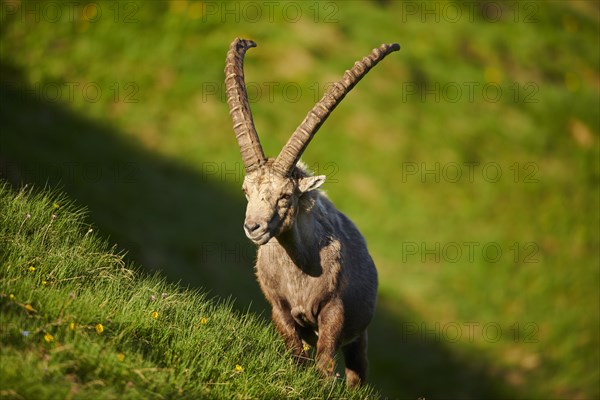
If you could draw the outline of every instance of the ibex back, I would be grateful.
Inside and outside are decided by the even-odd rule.
[[[244,227],[247,237],[259,246],[256,267],[256,272],[261,289],[272,307],[272,319],[278,331],[293,354],[300,362],[309,359],[305,343],[316,347],[316,361],[318,369],[326,376],[333,376],[335,351],[341,347],[346,365],[346,379],[349,387],[364,383],[367,371],[367,327],[374,313],[377,296],[377,273],[363,237],[355,226],[319,189],[325,180],[325,176],[314,176],[299,162],[299,158],[318,129],[341,100],[368,71],[388,54],[399,49],[398,44],[382,45],[353,66],[324,96],[313,108],[293,134],[276,159],[266,159],[253,123],[244,82],[243,59],[247,49],[257,45],[250,40],[236,39],[231,45],[226,61],[225,76],[228,104],[246,172],[243,187],[248,202]]]

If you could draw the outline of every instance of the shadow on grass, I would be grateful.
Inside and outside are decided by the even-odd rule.
[[[208,179],[198,172],[143,149],[110,126],[81,117],[59,104],[42,101],[24,84],[18,68],[0,63],[0,83],[2,134],[0,141],[0,176],[17,187],[32,183],[39,189],[46,187],[59,188],[88,209],[92,221],[136,263],[151,271],[160,271],[172,281],[179,281],[186,286],[205,288],[218,297],[235,297],[237,309],[248,309],[268,315],[267,306],[256,282],[252,267],[255,251],[243,234],[241,226],[244,216],[245,201],[242,196],[222,183]],[[387,396],[415,399],[420,396],[428,398],[498,398],[506,396],[505,389],[492,382],[483,363],[460,359],[443,343],[424,343],[413,338],[403,339],[402,324],[412,316],[408,307],[406,315],[398,316],[384,307],[391,299],[381,298],[377,316],[370,330],[371,382]]]
[[[245,201],[241,193],[234,193],[224,185],[172,161],[146,151],[110,126],[78,116],[60,104],[40,101],[38,93],[24,85],[17,68],[0,63],[2,106],[0,113],[2,132],[0,151],[0,173],[15,186],[33,183],[38,190],[47,187],[61,189],[89,211],[91,221],[134,261],[150,271],[162,271],[171,281],[180,281],[185,285],[208,288],[213,295],[237,297],[238,307],[246,307],[251,302],[264,302],[256,284],[251,264],[255,251],[243,234],[242,223],[244,217]],[[256,306],[257,310],[264,308],[264,303]]]
[[[450,347],[461,344],[447,342],[440,330],[435,328],[434,322],[428,322],[426,328],[421,326],[421,321],[427,319],[415,314],[410,307],[402,302],[380,294],[377,312],[369,330],[370,381],[385,394],[406,399],[501,399],[518,398],[518,394],[504,384],[501,376],[492,377],[491,366],[485,359],[477,359],[463,355]],[[402,315],[398,315],[397,309],[403,310]]]

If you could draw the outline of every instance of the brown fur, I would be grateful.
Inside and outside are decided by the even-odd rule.
[[[274,324],[287,346],[301,363],[309,358],[303,347],[303,341],[316,347],[316,365],[325,376],[332,376],[334,372],[334,358],[337,349],[341,348],[345,359],[347,384],[352,387],[364,383],[367,372],[367,327],[373,317],[377,294],[377,272],[367,249],[366,243],[356,227],[346,216],[336,209],[332,203],[318,188],[325,181],[323,176],[311,176],[301,165],[296,167],[290,177],[282,177],[272,170],[273,161],[269,160],[264,166],[246,176],[243,188],[248,199],[245,226],[246,235],[259,246],[256,267],[256,272],[261,289],[272,307],[272,317]]]

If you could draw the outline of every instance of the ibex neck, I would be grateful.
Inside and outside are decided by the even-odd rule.
[[[324,234],[323,227],[318,221],[322,219],[319,214],[321,211],[318,205],[307,209],[300,207],[293,226],[287,231],[280,234],[277,238],[278,242],[286,251],[288,255],[297,267],[301,269],[308,274],[314,276],[319,276],[322,272],[320,256],[320,240]],[[318,202],[320,200],[314,199]]]

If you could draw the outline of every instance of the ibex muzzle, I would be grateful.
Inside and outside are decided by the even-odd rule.
[[[250,40],[236,39],[231,45],[226,59],[225,76],[228,104],[246,173],[242,187],[248,202],[244,224],[244,231],[249,239],[259,246],[256,267],[257,277],[262,290],[272,307],[272,316],[275,326],[290,350],[299,361],[307,360],[308,355],[305,344],[316,345],[316,361],[318,369],[327,376],[333,375],[335,351],[341,347],[345,359],[347,384],[351,387],[365,382],[367,370],[367,327],[373,317],[377,296],[377,273],[364,239],[351,221],[333,206],[330,200],[318,189],[325,182],[325,176],[313,176],[298,160],[317,131],[337,105],[365,74],[388,54],[400,48],[398,44],[381,45],[347,71],[339,82],[335,83],[308,114],[275,159],[267,159],[264,154],[253,122],[244,82],[243,62],[245,51],[257,45]]]

